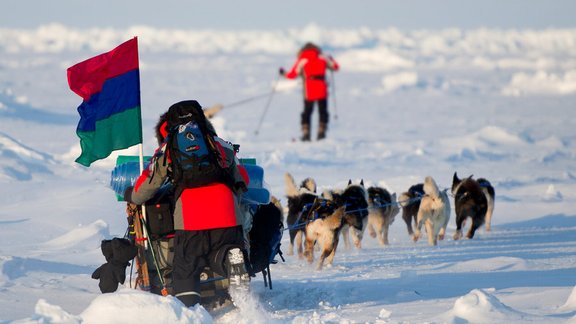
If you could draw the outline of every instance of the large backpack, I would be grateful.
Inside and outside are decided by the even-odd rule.
[[[166,147],[165,157],[169,157],[171,161],[171,177],[177,188],[177,198],[183,189],[200,187],[213,183],[224,183],[232,186],[232,177],[228,171],[229,164],[222,146],[223,140],[217,138],[215,131],[208,123],[201,107],[194,99],[177,103],[171,106],[166,115],[168,134],[165,139]]]
[[[272,286],[269,265],[277,263],[275,259],[277,254],[283,259],[280,247],[280,242],[282,238],[284,228],[283,223],[282,211],[272,202],[265,205],[259,205],[253,216],[253,222],[252,227],[249,233],[250,243],[250,263],[251,267],[250,271],[252,275],[262,271],[265,283],[268,281],[272,290]]]

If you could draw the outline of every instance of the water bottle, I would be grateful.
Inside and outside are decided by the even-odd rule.
[[[130,186],[134,186],[137,179],[140,175],[140,171],[139,162],[135,161],[136,162],[126,162],[118,165],[111,171],[111,175],[110,186],[114,191],[117,195],[123,197],[125,189]]]

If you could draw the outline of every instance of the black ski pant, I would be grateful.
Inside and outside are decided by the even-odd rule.
[[[313,100],[315,101],[308,100],[304,100],[304,109],[301,115],[301,125],[311,125],[311,118],[313,111],[314,105],[316,102],[318,106],[319,116],[319,122],[326,125],[328,124],[329,118],[327,99]]]
[[[174,295],[188,307],[200,302],[201,291],[200,286],[200,276],[206,267],[208,267],[217,273],[223,276],[227,276],[226,270],[224,264],[227,254],[230,249],[238,247],[245,252],[243,232],[241,225],[236,227],[212,229],[206,230],[176,230],[174,240],[173,284],[173,289]]]

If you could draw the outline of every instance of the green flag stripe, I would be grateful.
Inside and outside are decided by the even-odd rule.
[[[127,148],[142,142],[141,115],[140,106],[135,107],[113,115],[106,119],[97,121],[95,131],[91,132],[87,132],[77,131],[82,151],[81,156],[76,159],[76,162],[85,166],[89,166],[94,161],[108,157],[112,151]]]

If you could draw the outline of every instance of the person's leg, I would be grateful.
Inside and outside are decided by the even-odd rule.
[[[306,100],[304,102],[304,109],[301,115],[301,119],[302,135],[301,140],[304,141],[310,141],[310,135],[311,117],[313,110],[314,101],[310,101]]]
[[[219,273],[228,277],[230,282],[230,289],[235,289],[239,288],[248,290],[249,286],[250,278],[247,268],[249,267],[247,253],[244,247],[243,231],[241,226],[230,228],[226,228],[211,230],[212,252],[210,258],[210,267]]]
[[[206,265],[206,260],[200,256],[204,253],[207,242],[206,235],[200,231],[176,231],[174,241],[173,279],[172,283],[174,296],[178,298],[186,307],[190,307],[200,302],[201,297],[200,282],[200,275]]]
[[[317,137],[318,140],[324,139],[326,137],[327,127],[328,129],[329,116],[327,104],[327,99],[320,99],[322,100],[318,100],[319,114],[319,125]]]

